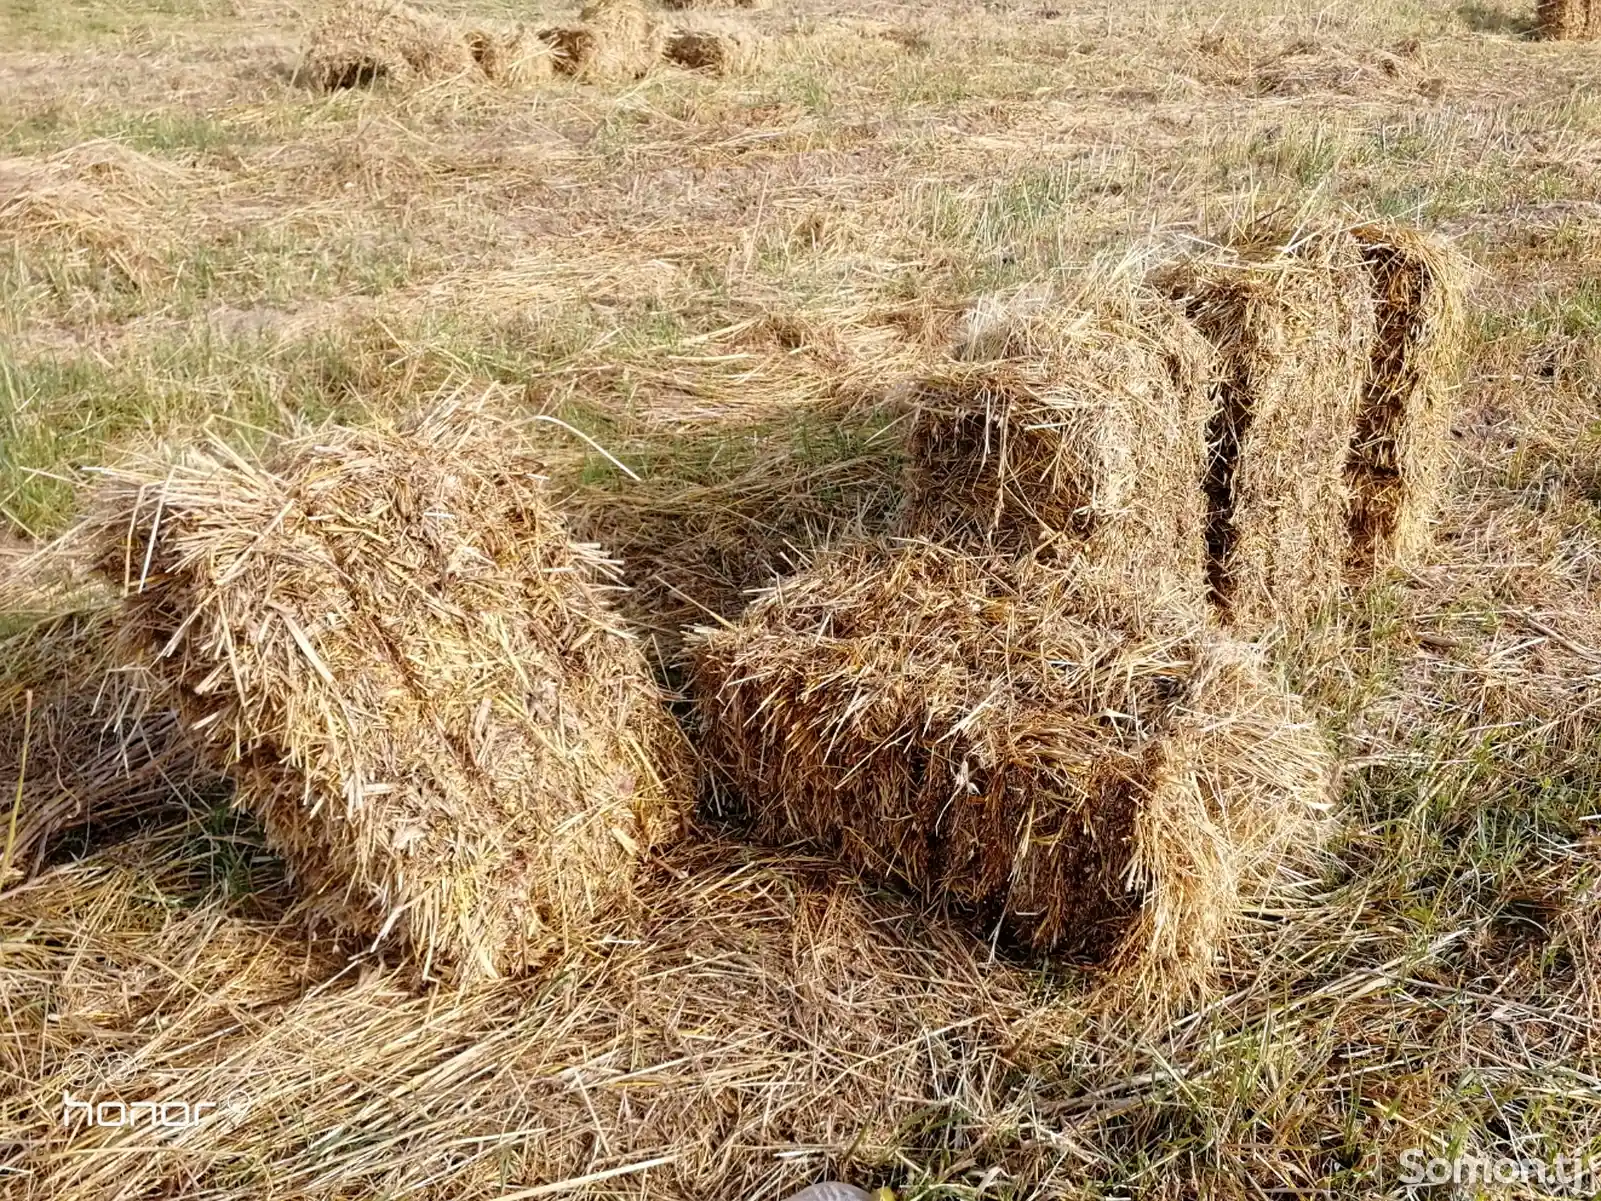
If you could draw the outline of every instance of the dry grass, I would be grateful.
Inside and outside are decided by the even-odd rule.
[[[1213,459],[1208,474],[1207,556],[1214,599],[1232,624],[1243,630],[1303,621],[1336,599],[1350,552],[1350,504],[1345,474],[1358,424],[1364,374],[1375,335],[1375,302],[1368,289],[1358,243],[1342,232],[1308,234],[1289,244],[1277,239],[1248,240],[1209,263],[1202,259],[1181,268],[1171,285],[1197,327],[1219,352],[1217,406],[1207,438]]]
[[[138,898],[183,890],[184,880],[148,880],[137,867],[72,867],[12,898],[6,919],[63,934],[98,911],[93,956],[75,964],[43,939],[29,949],[28,973],[7,974],[2,997],[30,1032],[25,1150],[14,1162],[42,1195],[149,1195],[177,1187],[242,1201],[269,1186],[348,1197],[377,1193],[462,1198],[501,1196],[524,1187],[689,1201],[710,1196],[777,1196],[832,1164],[852,1174],[892,1172],[896,1150],[950,1121],[973,1148],[1016,1123],[1001,1086],[1013,1022],[1058,1022],[1029,972],[990,962],[986,947],[888,897],[868,895],[824,861],[763,855],[716,843],[676,852],[653,875],[642,925],[629,925],[606,954],[572,950],[543,976],[463,993],[417,994],[403,975],[374,965],[357,974],[278,911],[252,921],[221,903],[163,911]],[[110,1092],[129,1099],[174,1096],[227,1098],[216,1119],[161,1137],[164,1153],[153,1156],[124,1130],[71,1130],[60,1125],[63,1095],[101,1097]],[[120,1028],[136,1030],[110,1077],[82,1052]],[[261,1157],[238,1154],[247,1131],[270,1126],[279,1132]],[[171,838],[145,842],[143,862],[181,862]],[[70,1005],[66,1022],[40,1020]],[[6,1043],[8,1069],[22,1048]]]
[[[764,841],[808,840],[838,854],[871,877],[902,881],[935,902],[949,898],[993,938],[1091,963],[1108,963],[1144,997],[1182,1000],[1204,983],[1242,904],[1260,900],[1292,853],[1310,853],[1330,782],[1330,758],[1305,715],[1252,664],[1248,649],[1206,635],[1198,622],[1054,568],[969,557],[924,543],[869,545],[828,555],[755,601],[737,626],[706,631],[695,652],[693,679],[704,753],[711,773]]]
[[[177,690],[185,717],[238,779],[240,803],[257,814],[305,889],[339,922],[366,938],[395,932],[432,970],[494,976],[541,960],[554,940],[579,939],[628,892],[631,868],[645,849],[678,836],[688,797],[682,740],[608,600],[612,568],[594,547],[572,543],[544,494],[539,463],[517,454],[509,427],[451,400],[396,433],[324,431],[258,467],[217,447],[172,464],[112,472],[91,528],[101,568],[124,593],[118,624],[122,646]]]
[[[1063,557],[1076,556],[1127,579],[1134,587],[1200,604],[1205,592],[1205,503],[1206,437],[1212,402],[1208,392],[1211,353],[1169,304],[1125,281],[1101,281],[1093,275],[1076,288],[1065,280],[1063,296],[1033,293],[1002,303],[984,301],[970,314],[950,365],[913,383],[909,397],[908,502],[903,524],[909,534],[1014,551],[1038,546]]]

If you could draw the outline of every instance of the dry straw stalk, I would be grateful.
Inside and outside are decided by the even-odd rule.
[[[683,746],[633,639],[619,628],[610,600],[613,567],[594,547],[572,543],[546,497],[538,464],[518,452],[514,430],[450,401],[399,432],[336,431],[288,446],[265,468],[216,447],[173,466],[111,471],[93,524],[101,568],[125,590],[118,624],[124,644],[180,689],[185,716],[237,778],[240,802],[260,815],[270,840],[320,907],[366,937],[392,929],[428,963],[450,964],[463,976],[505,973],[539,959],[551,939],[574,937],[626,896],[633,866],[645,848],[677,834],[687,801]]]
[[[971,316],[952,361],[911,388],[905,533],[1010,552],[1041,544],[1123,576],[1140,589],[1197,603],[1204,597],[1206,432],[1211,408],[1208,349],[1170,305],[1157,297],[1109,288],[1089,304],[1037,294],[1006,302],[985,301]]]
[[[836,552],[757,600],[737,626],[701,632],[692,675],[708,765],[715,781],[747,811],[763,841],[802,839],[829,848],[869,876],[907,884],[931,899],[945,899],[1022,946],[1112,966],[1148,996],[1185,997],[1202,984],[1243,903],[1269,888],[1289,855],[1312,847],[1330,782],[1330,755],[1295,699],[1275,686],[1244,647],[1207,631],[1183,611],[1154,608],[1061,567],[970,557],[927,544],[863,545]]]

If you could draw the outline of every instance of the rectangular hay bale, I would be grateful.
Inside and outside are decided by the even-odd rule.
[[[1345,233],[1314,233],[1290,247],[1266,239],[1181,268],[1171,282],[1197,328],[1217,350],[1217,404],[1209,437],[1211,462],[1207,478],[1207,553],[1212,599],[1233,625],[1244,630],[1274,623],[1299,624],[1338,594],[1350,549],[1347,465],[1356,431],[1369,348],[1374,338],[1375,315],[1358,244]]]
[[[826,848],[871,878],[900,882],[930,899],[945,900],[1022,947],[1116,967],[1159,991],[1188,991],[1202,980],[1244,897],[1262,891],[1291,850],[1315,846],[1316,815],[1329,785],[1329,755],[1297,702],[1265,677],[1247,649],[1212,633],[1187,611],[1153,608],[1058,566],[967,556],[930,544],[866,544],[836,551],[754,602],[739,625],[700,633],[691,676],[709,771],[764,841],[802,840]]]
[[[1465,323],[1463,305],[1465,265],[1449,247],[1406,226],[1390,223],[1361,226],[1352,232],[1363,255],[1377,307],[1376,332],[1347,474],[1350,492],[1353,567],[1367,575],[1388,565],[1413,563],[1431,541],[1431,521],[1437,509],[1448,463],[1451,408],[1457,364],[1462,352]]]
[[[118,637],[178,693],[185,719],[237,779],[239,802],[261,817],[270,843],[323,911],[365,938],[395,933],[425,963],[463,976],[507,974],[529,964],[624,901],[642,848],[676,837],[689,806],[686,751],[641,654],[610,606],[614,568],[594,547],[573,543],[547,499],[539,465],[520,452],[514,432],[481,413],[448,402],[401,431],[334,431],[287,446],[264,468],[218,447],[173,465],[112,471],[92,525],[102,571],[123,588]]]
[[[1044,546],[1060,558],[1077,558],[1125,577],[1134,587],[1200,604],[1205,594],[1205,502],[1206,432],[1213,403],[1207,389],[1209,349],[1166,302],[1152,297],[1082,309],[1036,297],[1021,305],[978,308],[951,363],[915,382],[910,394],[908,495],[902,533],[1009,553]]]
[[[1601,37],[1601,5],[1594,0],[1536,0],[1536,26],[1542,38],[1548,40],[1594,40]]]

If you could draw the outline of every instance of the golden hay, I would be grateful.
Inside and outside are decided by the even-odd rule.
[[[40,597],[37,611],[22,607],[27,601],[8,588],[5,592],[0,641],[0,815],[0,886],[14,873],[30,876],[56,836],[73,827],[112,828],[220,788],[221,775],[205,766],[171,708],[153,703],[117,669],[110,641],[110,597],[80,591],[72,597]]]
[[[1601,5],[1594,0],[1536,0],[1536,25],[1541,37],[1548,40],[1594,40],[1601,37]]]
[[[667,38],[664,54],[669,61],[686,69],[707,71],[720,77],[751,72],[759,67],[765,52],[765,40],[754,31],[730,25],[702,27],[673,30]]]
[[[316,25],[309,36],[302,69],[313,84],[327,91],[383,82],[402,86],[467,74],[475,70],[474,59],[465,41],[448,22],[395,0],[347,0]]]
[[[523,28],[507,29],[483,26],[465,29],[462,36],[474,60],[486,78],[496,83],[525,84],[549,78],[554,73],[553,51],[550,45],[532,32]]]
[[[1375,329],[1374,303],[1363,272],[1360,246],[1345,233],[1314,233],[1289,248],[1265,238],[1207,260],[1185,264],[1172,284],[1199,330],[1218,349],[1218,400],[1208,441],[1213,453],[1208,478],[1208,561],[1214,599],[1231,622],[1244,629],[1275,622],[1298,624],[1335,596],[1343,578],[1350,542],[1346,467],[1356,429],[1368,351]]]
[[[1211,411],[1208,349],[1170,305],[1153,297],[1128,297],[1087,309],[1030,294],[1012,306],[981,305],[969,321],[953,362],[915,383],[910,394],[908,498],[902,531],[910,535],[1016,551],[1040,541],[1121,574],[1137,587],[1200,604],[1204,596],[1206,430]]]
[[[546,974],[459,993],[415,992],[397,971],[355,971],[275,915],[253,922],[217,904],[138,905],[129,898],[185,896],[182,829],[111,865],[102,860],[54,873],[0,913],[14,970],[0,974],[0,1000],[13,1022],[0,1054],[12,1086],[7,1136],[38,1197],[197,1195],[232,1201],[258,1199],[265,1180],[295,1197],[399,1196],[477,1201],[608,1172],[587,1196],[646,1196],[664,1201],[777,1196],[827,1174],[881,1183],[908,1151],[948,1138],[974,1149],[1018,1127],[1006,1095],[1014,1031],[1022,1021],[1064,1028],[1036,974],[991,961],[986,946],[886,895],[869,895],[827,863],[718,845],[677,848],[648,882],[648,917],[601,956],[573,950]],[[211,1099],[220,1109],[205,1121],[174,1132],[91,1127],[63,1118],[65,1097]],[[103,1040],[115,1031],[119,1068],[108,1078]],[[1029,1155],[1007,1165],[1026,1177]]]
[[[1353,231],[1365,259],[1377,305],[1377,329],[1348,471],[1354,563],[1361,571],[1414,562],[1428,544],[1449,455],[1449,434],[1454,386],[1465,335],[1463,304],[1465,264],[1448,246],[1403,225],[1388,223],[1362,226]]]
[[[643,77],[660,58],[666,43],[666,30],[660,21],[638,0],[592,0],[579,12],[579,25],[544,30],[539,36],[553,47],[553,67],[558,73],[591,82],[630,81]]]
[[[613,567],[594,547],[573,544],[547,501],[539,470],[500,423],[448,401],[401,433],[336,431],[285,448],[269,471],[218,448],[169,468],[113,471],[92,526],[102,570],[124,587],[119,636],[158,673],[181,686],[185,717],[238,778],[240,803],[261,816],[270,841],[328,913],[358,931],[381,938],[391,927],[425,962],[453,964],[462,976],[512,971],[540,958],[550,940],[576,936],[624,895],[641,848],[675,837],[684,815],[688,782],[681,736],[662,704],[637,644],[619,628],[609,600]]]
[[[833,850],[866,875],[906,883],[933,901],[945,899],[1021,946],[1111,967],[1151,996],[1186,997],[1202,985],[1242,906],[1264,894],[1289,856],[1311,850],[1331,780],[1331,756],[1299,705],[1263,674],[1250,649],[1213,633],[1186,611],[1152,607],[1061,567],[969,557],[932,545],[871,543],[833,553],[755,601],[737,626],[699,632],[691,675],[708,769],[765,842],[803,839]]]

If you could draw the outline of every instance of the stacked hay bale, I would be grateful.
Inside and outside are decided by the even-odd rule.
[[[1009,554],[1043,547],[1059,558],[1078,557],[1118,574],[1143,593],[1200,604],[1205,596],[1205,503],[1200,484],[1206,468],[1206,434],[1213,403],[1209,393],[1210,351],[1177,311],[1157,297],[1131,293],[1093,298],[1087,306],[1033,294],[1012,305],[984,305],[975,311],[949,365],[917,382],[909,393],[908,498],[902,530],[905,534]]]
[[[395,0],[350,0],[327,14],[311,31],[302,66],[309,80],[326,91],[384,82],[402,86],[460,75],[472,71],[476,65],[466,42],[448,22]]]
[[[617,907],[644,848],[674,838],[686,814],[688,774],[681,738],[634,642],[619,626],[609,600],[613,567],[594,547],[574,544],[549,506],[538,470],[497,422],[449,403],[399,432],[337,432],[286,447],[269,471],[219,450],[170,467],[112,472],[93,529],[101,567],[125,592],[117,620],[122,643],[178,688],[185,719],[237,778],[239,802],[260,815],[270,842],[323,910],[365,937],[395,932],[430,966],[445,965],[461,978],[515,971]]]
[[[1243,629],[1299,624],[1334,597],[1342,583],[1350,545],[1347,464],[1357,429],[1369,349],[1375,336],[1375,305],[1367,284],[1361,247],[1345,233],[1317,232],[1290,245],[1266,239],[1183,265],[1168,281],[1198,329],[1218,351],[1216,405],[1208,438],[1212,458],[1207,475],[1207,556],[1212,596],[1228,621]]]
[[[1601,37],[1601,5],[1594,0],[1538,0],[1536,7],[1536,24],[1541,37],[1550,40],[1594,40]]]
[[[630,81],[644,76],[663,54],[667,35],[663,24],[638,0],[591,0],[580,11],[578,24],[545,30],[539,35],[553,47],[553,66],[558,73],[591,82]]]
[[[1438,506],[1448,458],[1451,403],[1456,366],[1461,357],[1465,325],[1462,299],[1466,267],[1444,243],[1397,223],[1363,225],[1354,230],[1377,307],[1376,328],[1347,475],[1350,496],[1353,564],[1365,574],[1388,565],[1413,562],[1430,542],[1430,522]]]
[[[866,875],[905,883],[930,898],[947,898],[1025,947],[1110,966],[1157,996],[1185,995],[1201,985],[1241,906],[1273,884],[1287,859],[1312,848],[1330,783],[1330,756],[1295,698],[1275,686],[1243,646],[1214,634],[1186,608],[1157,606],[1085,572],[914,543],[844,548],[756,600],[737,625],[699,634],[692,680],[712,779],[749,809],[759,839],[805,840],[833,850]]]

